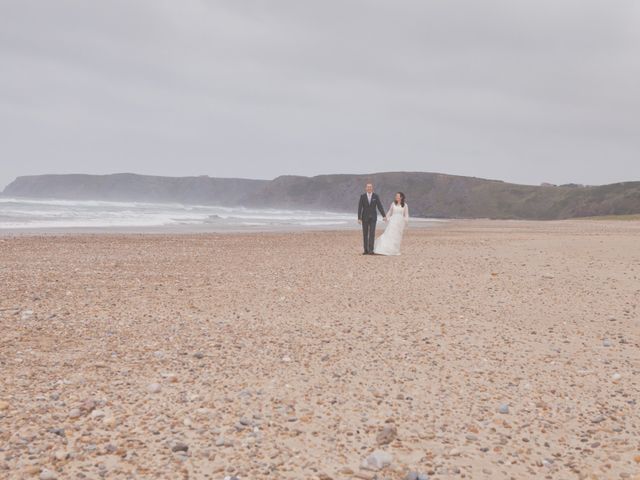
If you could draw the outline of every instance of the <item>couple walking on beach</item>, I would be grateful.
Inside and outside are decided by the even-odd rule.
[[[409,216],[408,207],[404,193],[398,191],[386,214],[379,197],[374,191],[373,184],[368,183],[363,194],[361,195],[358,207],[358,221],[362,226],[363,231],[364,255],[400,255],[401,244],[404,230],[408,222]],[[383,234],[376,239],[375,236],[378,210],[387,224]]]

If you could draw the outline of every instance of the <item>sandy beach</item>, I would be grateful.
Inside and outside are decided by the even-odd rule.
[[[402,257],[362,257],[358,231],[225,234],[187,234],[34,235],[0,236],[0,478],[7,479],[271,479],[393,479],[418,478],[517,479],[640,479],[640,222],[581,221],[533,222],[458,221],[407,232]]]

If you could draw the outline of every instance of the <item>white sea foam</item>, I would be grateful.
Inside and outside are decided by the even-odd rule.
[[[137,227],[155,227],[189,225],[205,225],[230,227],[255,226],[333,226],[346,225],[354,222],[354,215],[342,213],[275,209],[253,209],[242,207],[233,208],[216,206],[134,202],[84,201],[31,199],[1,197],[0,202],[0,229],[100,228]]]
[[[89,200],[85,201],[36,199],[0,197],[0,230],[41,229],[109,228],[186,227],[194,227],[212,230],[236,228],[262,228],[266,229],[283,227],[304,228],[357,228],[355,214],[315,211],[272,209],[254,209],[242,207],[230,207],[199,205],[185,205],[174,203],[119,202]]]

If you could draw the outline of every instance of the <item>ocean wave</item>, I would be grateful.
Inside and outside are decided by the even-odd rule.
[[[261,209],[241,207],[194,205],[185,205],[174,203],[163,203],[57,200],[0,197],[0,229],[110,228],[189,226],[199,226],[220,229],[239,227],[291,227],[312,228],[331,227],[344,228],[350,226],[356,227],[355,214],[320,211],[273,209]]]
[[[270,209],[255,209],[243,207],[231,207],[134,202],[84,201],[12,198],[2,197],[0,201],[0,229],[92,228],[145,227],[156,227],[180,225],[220,225],[225,227],[240,226],[273,226],[286,225],[303,226],[344,224],[349,219],[353,220],[352,215],[330,212],[317,212],[298,210]]]

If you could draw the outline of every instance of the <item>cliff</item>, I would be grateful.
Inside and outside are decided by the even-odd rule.
[[[365,175],[325,175],[313,177],[283,176],[270,181],[203,177],[161,177],[130,174],[98,175],[46,175],[19,177],[3,191],[5,196],[95,200],[160,202],[176,202],[190,204],[213,204],[270,208],[315,209],[355,212],[358,197],[367,181],[372,181],[385,206],[391,202],[395,191],[404,191],[413,216],[444,218],[551,219],[593,216],[633,214],[640,214],[640,182],[629,182],[598,186],[562,185],[528,186],[478,178],[419,172],[388,172]]]

